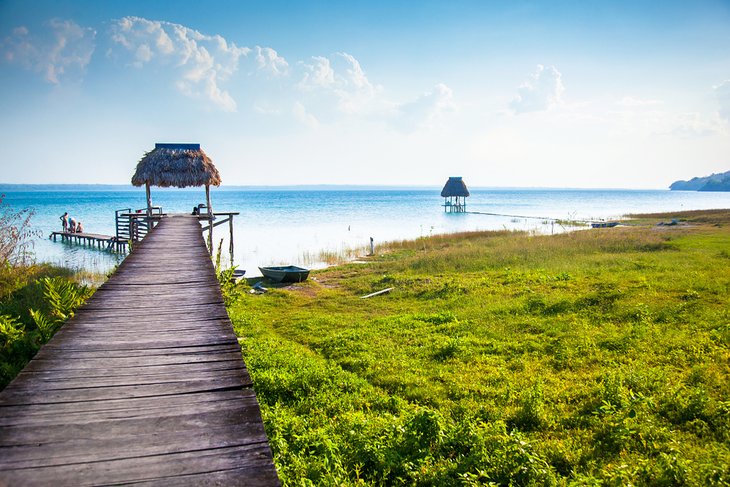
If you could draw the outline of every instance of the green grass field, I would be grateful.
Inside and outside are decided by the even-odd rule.
[[[257,295],[245,293],[230,305],[230,313],[258,395],[279,474],[285,485],[571,485],[728,485],[730,475],[730,211],[636,217],[628,227],[579,231],[550,237],[504,232],[448,235],[390,244],[367,264],[351,264],[313,273],[311,281]],[[683,217],[686,221],[676,226],[656,227],[657,221]],[[365,299],[359,296],[393,286],[391,293]]]

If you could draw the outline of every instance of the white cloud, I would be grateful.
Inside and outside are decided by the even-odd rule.
[[[297,119],[298,120],[305,125],[311,128],[319,128],[319,122],[315,116],[307,112],[306,108],[303,104],[299,102],[295,102],[292,109],[292,112]]]
[[[719,103],[718,111],[720,118],[726,121],[730,122],[730,79],[723,81],[720,85],[715,86],[714,89],[716,95]]]
[[[317,99],[317,103],[327,110],[331,104],[340,113],[351,115],[360,115],[371,114],[379,109],[377,96],[382,89],[372,84],[356,58],[348,53],[338,52],[330,58],[318,56],[312,57],[310,63],[300,63],[303,71],[301,78],[297,86],[301,91],[312,93]]]
[[[561,73],[553,66],[548,66],[538,65],[535,73],[531,75],[529,79],[520,86],[517,94],[510,104],[510,108],[517,114],[531,112],[547,110],[562,102],[562,95],[564,88],[561,78]]]
[[[414,101],[402,104],[397,107],[392,122],[399,129],[410,132],[418,128],[430,126],[436,119],[440,117],[443,113],[454,110],[453,93],[451,89],[444,84],[437,84],[432,91],[423,94]]]
[[[282,57],[272,48],[256,46],[256,60],[258,68],[262,71],[276,77],[287,75],[289,66],[287,61]]]
[[[320,56],[314,56],[311,64],[302,63],[304,71],[303,77],[298,86],[305,90],[311,90],[319,88],[327,88],[331,86],[335,83],[335,73],[328,58]]]
[[[307,113],[321,124],[334,123],[342,120],[342,117],[383,123],[402,132],[412,132],[419,129],[430,127],[442,114],[455,109],[452,90],[444,84],[436,84],[432,90],[422,94],[412,101],[398,102],[386,99],[382,86],[371,81],[360,63],[353,55],[341,51],[328,57],[314,56],[308,62],[299,62],[298,67],[301,76],[296,86],[301,95],[298,104],[302,106],[296,110],[297,114]],[[297,116],[300,121],[306,120],[301,116]]]
[[[89,63],[95,48],[95,29],[83,27],[70,20],[53,19],[43,24],[46,30],[36,35],[31,34],[27,28],[22,26],[14,29],[11,34],[0,43],[0,48],[6,61],[12,63],[18,63],[25,68],[41,73],[48,83],[59,84],[62,79],[69,77],[80,77]]]
[[[130,65],[140,68],[155,62],[170,68],[174,86],[186,96],[208,100],[215,106],[225,111],[236,111],[237,105],[231,94],[220,86],[238,70],[240,58],[245,57],[252,50],[247,47],[239,47],[218,35],[209,36],[179,24],[162,21],[153,21],[137,17],[125,17],[112,23],[111,38],[116,45],[123,47],[131,57]],[[279,58],[273,50],[274,62]]]

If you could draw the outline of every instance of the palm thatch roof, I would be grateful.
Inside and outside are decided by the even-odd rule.
[[[131,181],[134,186],[141,186],[147,184],[160,187],[178,187],[203,186],[208,185],[219,186],[221,182],[220,174],[209,157],[204,153],[199,144],[161,144],[157,143],[153,150],[146,153],[138,164]]]
[[[465,197],[471,196],[466,186],[461,177],[450,177],[442,190],[441,195],[443,197],[450,197],[454,196]]]

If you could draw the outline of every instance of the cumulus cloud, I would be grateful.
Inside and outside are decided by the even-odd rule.
[[[318,56],[312,57],[310,62],[300,63],[303,73],[297,86],[301,91],[315,94],[319,104],[328,104],[327,98],[331,99],[337,111],[351,115],[360,115],[371,113],[376,110],[376,96],[382,89],[371,83],[357,59],[348,53],[340,52],[329,58]]]
[[[726,121],[730,121],[730,78],[719,85],[715,86],[714,90],[719,103],[718,111],[720,118]]]
[[[182,25],[163,21],[154,21],[137,17],[126,17],[113,22],[111,26],[111,39],[115,46],[121,46],[130,58],[129,64],[137,68],[142,68],[151,63],[157,63],[168,67],[174,79],[174,86],[186,96],[208,100],[215,106],[226,111],[236,111],[237,105],[230,93],[221,87],[238,69],[240,59],[248,55],[251,49],[247,47],[240,47],[218,35],[207,35]],[[281,66],[280,59],[272,49],[273,55],[258,48],[260,56],[271,58],[276,66]]]
[[[423,127],[428,127],[445,112],[452,111],[455,107],[453,100],[453,93],[451,89],[444,84],[437,84],[431,91],[423,94],[414,101],[398,105],[395,110],[395,115],[392,120],[393,124],[400,129],[408,132]]]
[[[312,90],[322,88],[327,88],[335,84],[335,73],[328,58],[320,56],[313,56],[310,64],[302,63],[304,73],[301,81],[298,85],[304,90]]]
[[[553,66],[548,66],[538,65],[535,73],[532,74],[529,79],[518,88],[517,94],[510,104],[510,108],[517,114],[530,112],[547,110],[560,103],[564,89],[561,78],[561,73]]]
[[[329,56],[313,56],[307,61],[298,63],[299,81],[296,86],[301,94],[295,110],[298,119],[313,127],[311,116],[319,124],[331,123],[339,120],[342,116],[383,123],[403,132],[410,132],[431,126],[442,114],[455,108],[452,90],[444,84],[438,84],[431,90],[422,94],[411,101],[397,102],[385,98],[383,87],[370,80],[358,59],[349,53],[339,52]]]
[[[275,77],[284,76],[288,74],[288,62],[282,57],[278,55],[277,51],[271,48],[256,46],[256,60],[259,70]]]
[[[52,19],[44,24],[44,30],[39,33],[31,33],[27,28],[22,26],[14,29],[11,34],[0,43],[0,50],[5,61],[11,63],[17,63],[25,68],[42,74],[45,80],[50,83],[59,84],[62,79],[81,76],[89,63],[95,48],[95,37],[96,33],[94,29],[83,27],[70,20]]]

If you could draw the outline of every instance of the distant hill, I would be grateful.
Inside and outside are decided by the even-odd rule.
[[[681,181],[676,181],[670,185],[670,190],[701,191],[730,191],[730,171],[714,174],[704,177],[695,177],[688,181],[680,180]]]

